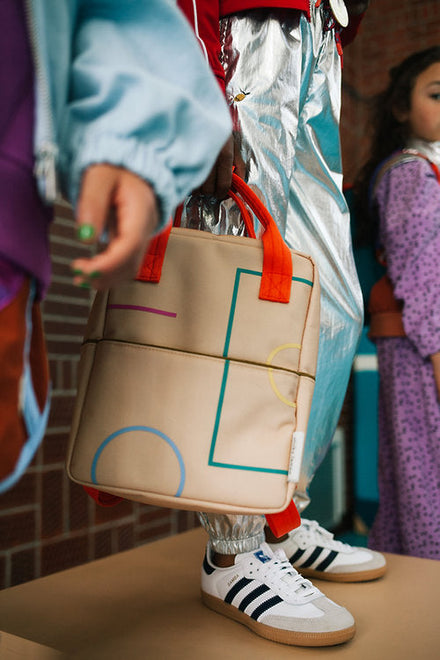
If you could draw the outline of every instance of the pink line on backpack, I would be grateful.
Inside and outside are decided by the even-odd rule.
[[[110,304],[106,306],[109,309],[128,309],[152,313],[166,316],[175,318],[177,317],[177,313],[170,312],[163,310],[152,308],[135,305],[123,304]]]

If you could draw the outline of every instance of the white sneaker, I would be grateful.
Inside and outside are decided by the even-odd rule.
[[[347,610],[328,599],[316,588],[293,569],[282,550],[272,551],[268,544],[262,543],[258,550],[236,555],[234,566],[223,568],[216,567],[212,562],[210,545],[208,545],[202,568],[201,590],[203,603],[210,608],[245,625],[259,635],[270,640],[292,645],[309,646],[328,646],[342,643],[352,638],[355,632],[355,625],[353,617]]]
[[[356,547],[334,540],[334,536],[315,521],[302,519],[301,526],[290,532],[287,539],[277,544],[269,544],[272,549],[283,549],[292,565],[296,569],[304,576],[339,582],[356,582],[372,580],[380,577],[386,572],[386,561],[384,555],[366,548]]]

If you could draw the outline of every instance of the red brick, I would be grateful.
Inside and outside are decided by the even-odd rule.
[[[94,542],[94,559],[98,559],[112,554],[112,530],[105,530],[96,532]]]
[[[185,531],[195,528],[200,526],[200,522],[197,513],[190,511],[177,511],[177,527],[179,533]]]
[[[57,386],[56,385],[58,377],[58,362],[57,360],[49,359],[49,370],[50,380],[53,388]],[[49,426],[50,424],[51,423],[49,419]]]
[[[171,510],[167,508],[161,508],[146,506],[145,510],[141,511],[139,518],[139,524],[145,524],[162,520],[169,519]]]
[[[84,288],[79,287],[64,283],[65,282],[52,281],[48,294],[49,300],[51,295],[58,296],[64,296],[69,295],[69,297],[73,297],[79,301],[87,302],[91,302],[91,290]],[[75,257],[79,257],[81,255],[75,253]],[[86,257],[88,253],[84,253],[82,256]],[[44,311],[46,308],[44,306]]]
[[[76,367],[79,359],[79,354],[77,359],[60,361],[59,365],[60,365],[59,371],[60,375],[59,377],[58,388],[66,390],[75,389],[77,385],[77,371]]]
[[[9,510],[19,506],[31,505],[35,503],[36,497],[36,488],[37,476],[33,473],[26,472],[17,483],[15,486],[0,496],[0,510]]]
[[[56,338],[46,337],[46,340],[48,351],[51,355],[63,355],[61,356],[70,355],[79,355],[80,348],[82,343],[82,338],[83,337],[79,336],[75,339],[65,338],[64,337]]]
[[[7,585],[6,574],[6,561],[7,561],[5,556],[0,554],[0,590],[1,590],[10,586],[9,583]]]
[[[118,528],[117,533],[118,552],[123,551],[130,549],[134,547],[134,525],[125,525]]]
[[[11,558],[11,581],[10,586],[18,585],[25,582],[35,579],[36,575],[36,552],[35,548],[12,553]]]
[[[46,543],[43,545],[41,563],[42,563],[41,572],[43,576],[88,562],[88,539],[86,535],[80,537],[71,539],[66,539],[56,542]]]
[[[64,475],[62,469],[48,471],[42,475],[42,537],[47,538],[61,534],[63,530],[63,483]]]
[[[20,512],[13,514],[0,514],[0,550],[5,549],[10,549],[16,546],[32,542],[36,540],[36,531],[35,512],[33,510],[25,512]]]
[[[112,507],[105,507],[98,505],[95,506],[95,524],[106,523],[104,522],[115,521],[125,518],[134,518],[133,509],[133,503],[126,500],[124,500]]]
[[[70,317],[83,320],[85,325],[89,312],[90,306],[89,304],[83,304],[83,300],[79,299],[76,301],[69,301],[51,300],[49,295],[44,304],[44,313],[45,315],[49,314],[54,315]],[[64,294],[67,295],[67,285]],[[86,303],[90,300],[87,297]],[[77,288],[75,286],[75,294]],[[70,297],[70,290],[69,295]]]
[[[51,409],[49,419],[49,425],[58,427],[61,426],[70,427],[74,405],[74,395],[65,396],[53,395]]]
[[[69,486],[69,530],[73,531],[87,528],[89,523],[89,504],[90,498],[81,486],[70,481]]]
[[[72,225],[72,234],[74,231],[74,214],[72,208],[63,204],[56,204],[54,208],[54,212],[55,218],[52,231],[58,231],[60,227],[60,223],[57,222],[57,218],[64,218],[70,220]]]
[[[148,541],[159,540],[159,539],[170,535],[171,531],[171,527],[170,524],[164,524],[155,527],[138,530],[136,534],[136,542],[140,543],[144,541]]]
[[[362,23],[360,32],[353,43],[345,49],[343,77],[345,88],[351,87],[364,98],[356,102],[354,109],[348,115],[343,104],[341,123],[341,137],[345,178],[352,182],[366,157],[364,146],[368,145],[369,116],[365,96],[370,97],[384,88],[388,81],[388,70],[411,53],[438,43],[440,28],[439,15],[440,3],[430,0],[421,0],[416,3],[412,0],[382,0],[371,3]]]
[[[43,452],[43,460],[45,467],[55,463],[62,463],[64,464],[66,456],[66,451],[69,435],[67,432],[65,433],[61,433],[46,435],[42,446]]]
[[[45,330],[47,335],[69,335],[69,341],[76,342],[78,337],[82,339],[84,332],[84,327],[82,324],[71,322],[71,319],[61,320],[51,320],[45,319]]]

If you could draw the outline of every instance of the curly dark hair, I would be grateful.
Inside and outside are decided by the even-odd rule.
[[[419,75],[433,64],[440,61],[440,46],[435,46],[421,51],[415,52],[389,71],[390,80],[387,88],[372,99],[372,114],[371,118],[372,136],[369,158],[360,171],[354,186],[354,210],[356,221],[356,232],[355,241],[357,245],[370,245],[374,243],[376,230],[375,221],[369,210],[369,189],[372,177],[378,165],[395,151],[404,148],[409,137],[409,127],[407,123],[398,120],[397,116],[410,111],[412,90]]]

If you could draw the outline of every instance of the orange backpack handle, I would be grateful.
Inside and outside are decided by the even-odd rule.
[[[242,214],[249,233],[253,237],[253,228],[249,231],[250,222],[248,213],[244,211],[240,201],[240,197],[255,215],[264,228],[262,236],[263,250],[263,261],[262,276],[259,295],[260,299],[276,302],[288,303],[290,298],[292,275],[292,259],[290,251],[280,234],[275,222],[262,202],[248,185],[234,173],[232,177],[230,196],[237,202]],[[171,222],[165,230],[152,241],[145,257],[137,278],[142,281],[159,282],[168,240],[172,227]]]

